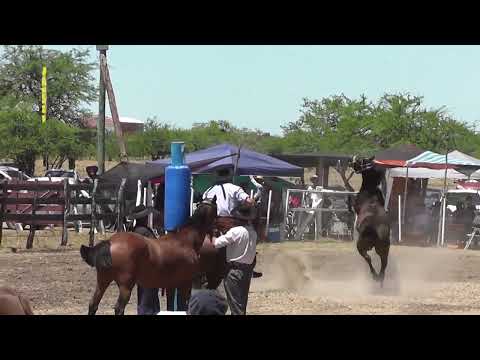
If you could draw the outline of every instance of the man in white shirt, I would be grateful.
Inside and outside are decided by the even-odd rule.
[[[212,198],[216,195],[217,199],[217,213],[219,217],[228,217],[232,216],[232,211],[242,205],[245,205],[253,208],[255,204],[255,199],[250,198],[248,194],[239,186],[231,183],[233,176],[232,172],[230,168],[224,168],[216,171],[216,174],[218,179],[216,184],[205,191],[203,195],[203,199]],[[254,271],[254,278],[262,277],[262,273]]]
[[[212,198],[216,195],[217,197],[217,210],[218,216],[231,216],[231,211],[240,205],[246,204],[250,206],[254,206],[254,200],[250,198],[246,192],[241,187],[230,182],[233,177],[229,168],[217,170],[217,174],[218,180],[216,184],[204,192],[203,199]]]
[[[321,218],[321,213],[316,211],[306,211],[306,216],[302,213],[300,213],[299,220],[299,224],[298,229],[295,236],[295,240],[299,240],[303,234],[307,225],[315,219],[318,228],[320,226]],[[323,198],[322,194],[314,193],[310,193],[311,205],[311,209],[319,208],[322,202]],[[307,190],[320,190],[323,188],[319,186],[319,178],[317,175],[313,175],[310,179],[312,183]]]
[[[246,315],[246,310],[251,279],[255,265],[257,234],[250,222],[254,217],[253,208],[243,206],[234,213],[235,218],[242,221],[243,225],[233,227],[223,235],[213,238],[213,243],[216,248],[226,247],[226,252],[228,267],[224,280],[224,286],[228,304],[232,315]]]

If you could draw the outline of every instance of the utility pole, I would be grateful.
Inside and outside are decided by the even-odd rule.
[[[108,96],[113,123],[118,144],[120,152],[120,158],[121,162],[127,162],[128,160],[125,143],[123,137],[123,133],[116,104],[112,83],[110,77],[105,55],[100,54],[100,60],[101,74],[105,88],[106,92]]]
[[[100,70],[99,91],[99,113],[97,119],[97,152],[98,172],[99,176],[105,172],[105,113],[106,93],[105,86],[101,72],[101,67],[99,66]],[[97,45],[96,48],[99,52],[99,61],[102,55],[106,56],[108,45]]]

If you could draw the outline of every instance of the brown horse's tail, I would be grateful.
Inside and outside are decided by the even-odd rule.
[[[110,248],[111,243],[108,239],[100,242],[93,247],[88,247],[81,244],[80,252],[82,259],[89,265],[98,269],[106,268],[110,268],[112,265],[112,258]]]

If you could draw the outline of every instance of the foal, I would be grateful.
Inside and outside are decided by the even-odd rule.
[[[34,315],[28,300],[14,290],[10,288],[6,287],[0,287],[0,315]]]
[[[197,209],[186,225],[182,226],[177,232],[170,233],[157,239],[147,239],[135,233],[118,233],[112,236],[109,240],[100,242],[93,247],[87,247],[82,245],[80,250],[83,260],[89,265],[97,269],[97,285],[93,296],[89,304],[88,315],[94,315],[103,296],[105,291],[113,280],[119,286],[119,295],[115,308],[115,315],[124,315],[124,310],[130,299],[132,289],[136,283],[145,288],[178,288],[190,292],[193,276],[200,271],[200,252],[206,235],[211,233],[217,214],[216,197],[210,200],[204,200]]]

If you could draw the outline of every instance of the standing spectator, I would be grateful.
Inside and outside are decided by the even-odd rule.
[[[256,248],[257,234],[250,222],[256,217],[252,208],[244,206],[238,209],[233,215],[244,224],[233,227],[223,235],[213,238],[213,242],[216,248],[226,247],[226,253],[228,266],[224,281],[224,287],[230,309],[232,315],[246,315],[247,304],[251,280],[256,261]]]

